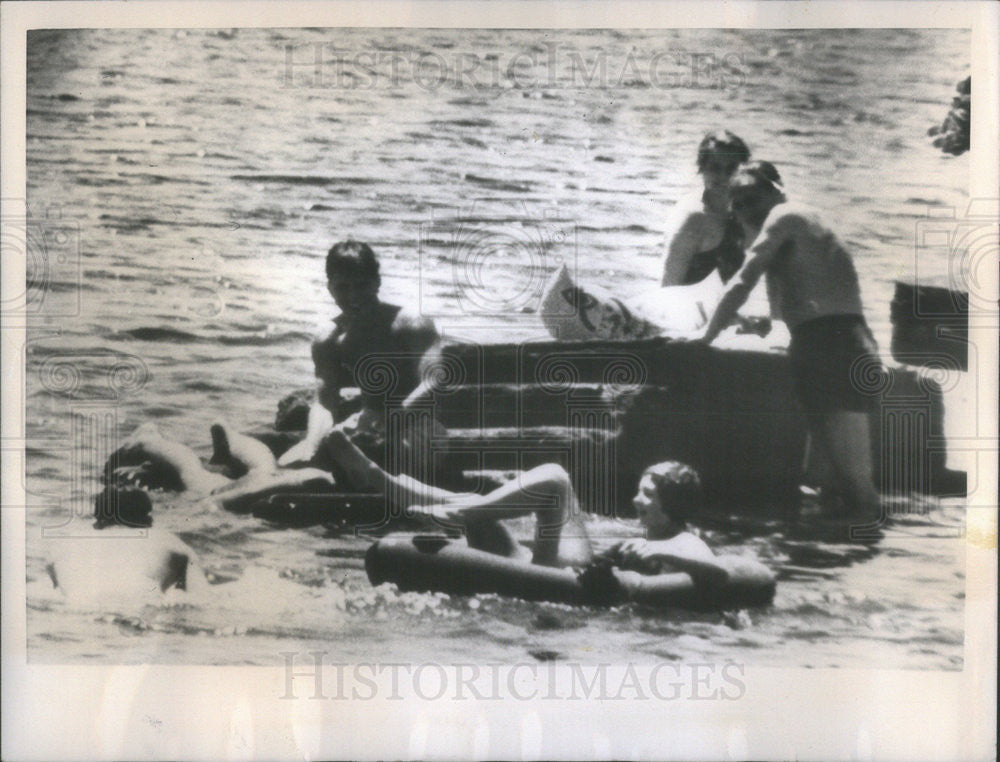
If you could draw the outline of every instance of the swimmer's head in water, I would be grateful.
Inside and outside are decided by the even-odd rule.
[[[137,489],[105,489],[95,499],[94,517],[95,521],[94,528],[99,529],[113,525],[140,528],[152,526],[152,519],[151,515],[152,507],[149,496],[145,491]]]
[[[785,200],[784,190],[779,173],[772,163],[764,161],[753,161],[742,165],[729,182],[731,205],[733,210],[741,219],[750,224],[759,226],[773,207]]]
[[[334,245],[328,252],[326,264],[329,291],[340,309],[345,312],[363,311],[365,307],[373,306],[378,301],[377,297],[380,284],[379,263],[372,249],[365,243],[349,240]]]
[[[747,161],[750,156],[750,150],[742,139],[727,130],[718,130],[709,133],[704,137],[698,148],[697,165],[699,173],[703,175],[706,187],[721,187],[727,182],[739,165]]]
[[[673,527],[689,522],[703,508],[703,497],[700,479],[696,471],[687,465],[672,460],[648,467],[641,478],[634,503],[640,523],[646,528],[649,538],[654,539],[669,536]]]

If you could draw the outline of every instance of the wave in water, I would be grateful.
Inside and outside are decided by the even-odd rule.
[[[231,175],[232,180],[255,183],[268,183],[290,185],[322,186],[337,185],[369,185],[381,183],[378,179],[361,177],[332,177],[301,175],[265,174],[241,175]]]

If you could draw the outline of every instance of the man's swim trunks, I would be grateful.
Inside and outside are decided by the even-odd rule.
[[[791,337],[789,352],[797,394],[807,413],[823,413],[837,410],[846,411],[870,412],[874,402],[873,390],[880,386],[874,376],[884,372],[875,341],[863,317],[859,315],[831,315],[804,322],[790,329]]]

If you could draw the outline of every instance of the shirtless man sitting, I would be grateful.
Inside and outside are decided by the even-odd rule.
[[[362,394],[362,411],[348,418],[343,411],[341,389],[362,385],[364,380],[356,378],[361,363],[367,356],[389,362],[395,373],[393,394],[403,398],[419,385],[421,360],[440,340],[432,320],[401,307],[380,301],[378,294],[381,283],[378,260],[370,247],[364,243],[349,240],[334,245],[329,251],[326,262],[328,289],[341,313],[334,320],[335,328],[328,337],[313,344],[312,353],[316,375],[319,380],[317,397],[310,410],[306,438],[282,455],[278,462],[282,466],[312,461],[325,437],[337,426],[351,433],[366,430],[380,432],[383,424],[383,401],[371,395]]]

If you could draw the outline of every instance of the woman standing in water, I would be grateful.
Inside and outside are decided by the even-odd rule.
[[[744,258],[742,229],[730,211],[729,181],[738,166],[750,159],[750,150],[742,139],[727,130],[717,130],[707,134],[699,145],[697,160],[698,173],[702,176],[704,187],[701,194],[685,200],[678,205],[676,222],[667,248],[661,286],[691,285],[700,282],[717,269],[723,282],[727,281],[739,270]]]

